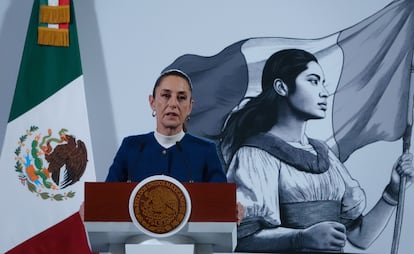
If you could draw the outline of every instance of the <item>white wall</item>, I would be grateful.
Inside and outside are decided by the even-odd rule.
[[[219,0],[201,1],[181,0],[177,1],[155,0],[140,1],[132,0],[104,1],[92,0],[75,0],[76,14],[92,136],[94,157],[98,180],[103,180],[114,155],[123,137],[129,135],[153,130],[155,124],[148,105],[148,97],[158,73],[177,57],[185,53],[212,55],[217,53],[228,45],[245,38],[266,36],[283,37],[318,38],[336,32],[352,25],[383,8],[391,0],[349,0],[345,1],[327,0],[299,1],[267,0],[256,1],[242,0]],[[0,145],[2,144],[27,28],[32,2],[27,0],[1,0],[0,5]],[[392,164],[401,151],[401,142],[396,142],[391,144],[379,142],[363,149],[353,155],[346,165],[354,176],[361,183],[368,195],[368,206],[371,207],[378,198],[388,179]],[[399,253],[410,253],[410,242],[414,229],[414,221],[407,215],[414,214],[414,188],[408,191],[406,209]],[[368,253],[387,253],[391,245],[393,220],[390,225],[370,249]],[[346,251],[356,251],[348,246]],[[382,151],[379,157],[377,151]]]

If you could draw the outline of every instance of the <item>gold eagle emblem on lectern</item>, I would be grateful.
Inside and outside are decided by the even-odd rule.
[[[138,222],[142,227],[151,232],[157,234],[165,234],[177,228],[182,223],[186,216],[187,206],[185,195],[179,187],[170,181],[162,180],[154,180],[143,185],[137,192],[133,201],[133,208],[135,216]]]

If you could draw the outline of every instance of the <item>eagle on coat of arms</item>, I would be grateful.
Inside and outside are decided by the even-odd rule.
[[[73,197],[75,193],[71,192],[63,194],[56,194],[50,195],[49,192],[43,192],[42,189],[51,190],[60,190],[65,188],[78,182],[86,170],[86,166],[88,161],[87,156],[87,150],[85,144],[82,140],[76,138],[72,135],[68,135],[66,129],[62,128],[58,133],[59,137],[53,137],[53,132],[50,128],[47,134],[42,137],[41,133],[37,133],[38,126],[31,126],[29,131],[28,129],[25,134],[20,137],[19,146],[15,151],[16,156],[16,162],[15,169],[19,174],[19,178],[23,185],[27,185],[30,191],[38,193],[41,197],[45,199],[49,198],[57,200],[61,200],[65,197]],[[27,147],[25,155],[23,152],[25,147]]]

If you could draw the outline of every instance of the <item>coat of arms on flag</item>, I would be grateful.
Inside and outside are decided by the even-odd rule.
[[[2,186],[8,195],[0,195],[2,203],[11,206],[3,212],[0,221],[2,228],[0,232],[0,252],[15,253],[44,253],[48,252],[71,253],[90,253],[84,226],[78,211],[83,201],[84,181],[96,181],[87,109],[82,67],[81,63],[73,0],[34,0],[24,48],[0,159],[4,182]]]
[[[18,178],[24,186],[27,186],[28,190],[35,193],[43,199],[52,199],[57,201],[61,201],[74,196],[76,192],[70,191],[60,192],[67,187],[79,181],[85,171],[87,162],[87,151],[84,142],[76,139],[73,135],[68,134],[66,129],[62,128],[58,133],[53,133],[52,129],[48,129],[46,133],[42,134],[37,126],[31,126],[26,132],[19,137],[18,145],[15,150],[16,159],[15,170],[18,174]]]

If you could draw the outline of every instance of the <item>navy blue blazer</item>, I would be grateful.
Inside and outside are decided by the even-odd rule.
[[[167,149],[161,146],[156,140],[154,136],[154,131],[146,134],[131,136],[124,138],[120,147],[109,170],[106,180],[108,182],[124,182],[128,181],[137,182],[141,181],[147,177],[160,174],[170,176],[181,182],[227,182],[226,176],[217,153],[215,144],[211,141],[186,133],[180,142],[173,146]]]

